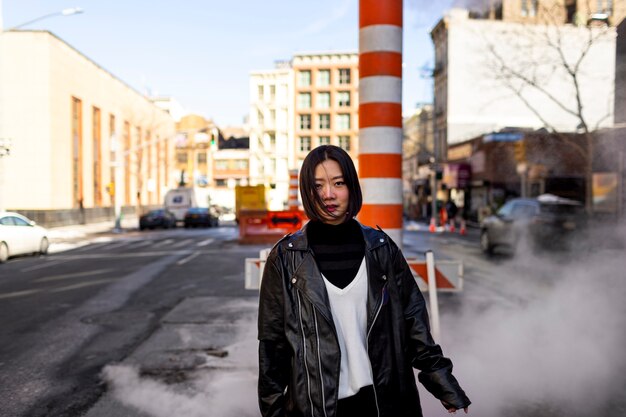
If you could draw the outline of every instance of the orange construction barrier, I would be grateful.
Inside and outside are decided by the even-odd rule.
[[[461,235],[465,235],[466,233],[466,223],[464,219],[461,219],[460,229],[459,232]]]
[[[429,232],[433,233],[436,232],[436,221],[434,217],[431,217],[429,228]]]

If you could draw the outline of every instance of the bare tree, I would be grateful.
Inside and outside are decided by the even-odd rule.
[[[549,5],[539,2],[534,23],[513,23],[502,26],[498,39],[490,39],[489,35],[483,34],[486,50],[487,68],[491,76],[517,97],[541,122],[544,128],[576,151],[584,161],[585,195],[586,208],[589,213],[592,209],[592,189],[594,142],[594,132],[613,119],[613,96],[606,97],[606,107],[599,111],[598,98],[593,91],[598,84],[611,81],[599,79],[594,75],[594,66],[605,65],[612,62],[611,58],[595,61],[600,51],[614,51],[615,30],[607,25],[584,24],[575,26],[564,22],[563,6],[553,3]],[[582,144],[567,134],[574,131],[583,138]]]

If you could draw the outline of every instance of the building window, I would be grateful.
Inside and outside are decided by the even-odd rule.
[[[348,91],[341,91],[337,93],[337,98],[338,106],[341,107],[350,107],[351,104],[350,99],[350,92]]]
[[[226,179],[216,179],[215,182],[215,186],[218,187],[225,187],[227,186]]]
[[[303,152],[307,152],[311,150],[311,138],[307,136],[304,136],[299,138],[299,151]]]
[[[522,0],[521,9],[521,15],[524,17],[532,17],[536,16],[537,9],[538,5],[538,0]]]
[[[331,97],[329,92],[322,92],[317,95],[317,107],[320,108],[330,108]]]
[[[92,127],[93,149],[93,176],[94,206],[102,206],[102,174],[101,169],[102,165],[101,148],[101,112],[99,108],[93,106],[92,111]]]
[[[319,117],[319,129],[330,129],[331,124],[330,121],[330,114],[320,114]]]
[[[264,117],[263,112],[259,110],[257,113],[258,123],[260,125],[264,125]]]
[[[276,86],[274,85],[272,85],[269,87],[270,91],[270,100],[273,101],[275,100],[276,94]]]
[[[330,70],[319,70],[317,76],[317,85],[320,86],[329,86],[330,84]]]
[[[270,151],[274,151],[276,147],[276,136],[273,134],[269,134],[269,147]]]
[[[186,164],[188,161],[188,156],[186,151],[179,151],[181,152],[177,152],[176,156],[177,158],[177,162],[180,164]]]
[[[305,87],[310,86],[311,84],[311,72],[310,70],[306,70],[304,71],[299,71],[298,74],[298,86]]]
[[[300,130],[309,130],[311,127],[311,115],[307,114],[305,114],[299,116],[299,124]]]
[[[336,118],[336,128],[339,130],[349,130],[350,128],[350,114],[338,114]]]
[[[201,152],[197,153],[197,163],[200,164],[206,164],[207,162],[207,153],[205,152]]]
[[[339,147],[347,151],[350,151],[350,137],[348,136],[339,136],[338,139]]]
[[[124,160],[124,188],[125,192],[124,197],[124,201],[126,205],[131,205],[131,153],[130,151],[132,147],[131,140],[131,128],[129,122],[125,121],[123,131],[123,154],[125,155]]]
[[[112,113],[109,116],[109,144],[110,156],[109,187],[110,187],[108,191],[111,197],[111,204],[113,204],[113,199],[115,188],[115,168],[114,163],[116,163],[116,149],[119,150],[119,145],[118,141],[116,137],[115,126],[115,117]]]
[[[351,70],[349,69],[343,68],[345,69],[339,69],[339,84],[350,84],[351,82]]]
[[[83,205],[83,189],[82,179],[83,175],[82,168],[82,102],[79,98],[72,97],[72,113],[71,117],[72,135],[72,181],[73,203],[74,205],[79,207]]]
[[[328,136],[320,136],[319,139],[319,145],[330,145],[330,137]]]
[[[259,85],[258,88],[258,100],[261,101],[263,100],[264,90],[264,89],[263,85]]]
[[[215,163],[215,169],[219,171],[224,171],[229,169],[229,167],[228,160],[216,160]]]
[[[248,168],[248,160],[244,159],[236,159],[238,160],[234,160],[234,169],[239,170],[247,170]]]
[[[309,93],[299,93],[298,96],[298,100],[297,105],[299,109],[307,109],[311,107],[311,94]]]

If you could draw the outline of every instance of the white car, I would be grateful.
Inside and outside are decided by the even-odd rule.
[[[35,224],[35,222],[17,213],[9,212],[0,212],[0,263],[5,262],[9,257],[27,254],[46,254],[48,250],[49,244],[48,233],[46,229]]]

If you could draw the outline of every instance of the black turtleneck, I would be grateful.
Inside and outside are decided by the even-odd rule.
[[[320,270],[329,281],[338,288],[345,288],[356,276],[365,253],[365,244],[360,225],[356,220],[352,219],[338,225],[331,225],[316,221],[310,221],[306,227],[308,241]]]

